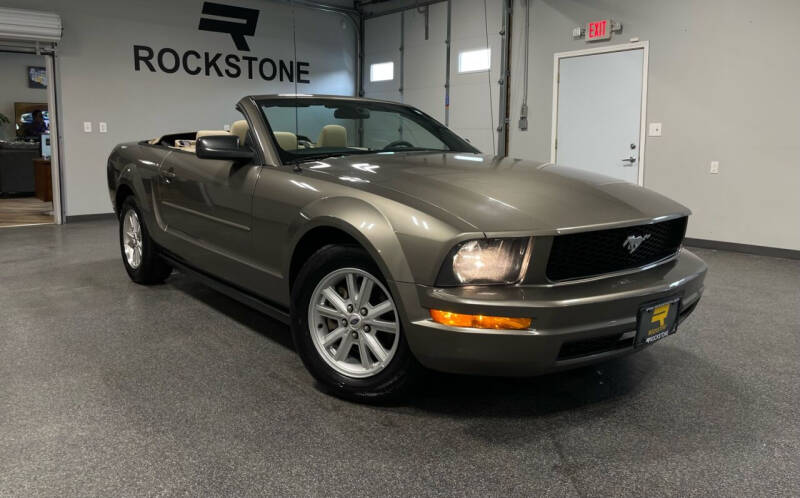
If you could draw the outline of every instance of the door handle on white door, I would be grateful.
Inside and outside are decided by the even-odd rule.
[[[635,161],[636,163],[636,158],[632,156],[631,157],[622,159],[623,162],[627,163],[629,163],[624,166],[632,166]]]

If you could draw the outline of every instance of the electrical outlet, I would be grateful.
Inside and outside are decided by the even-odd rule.
[[[231,127],[230,124],[226,124],[223,126],[223,130],[226,131],[230,131]]]
[[[107,133],[108,131],[108,127],[106,122],[99,122],[98,124],[99,132],[102,133]]]
[[[92,131],[92,122],[84,122],[83,124],[83,128],[85,133],[91,133]]]
[[[662,123],[656,122],[652,122],[654,123],[649,123],[649,126],[648,135],[652,137],[657,137],[662,135]]]
[[[719,172],[719,161],[711,161],[710,164],[710,168],[709,170],[710,174],[718,174]]]

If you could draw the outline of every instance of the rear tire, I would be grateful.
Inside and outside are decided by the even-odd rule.
[[[161,283],[170,275],[172,268],[159,256],[157,247],[150,237],[141,212],[133,196],[129,196],[124,201],[120,210],[119,227],[119,235],[120,247],[123,263],[130,279],[139,284],[148,285]]]
[[[338,397],[361,402],[385,402],[395,400],[405,394],[423,372],[423,368],[412,355],[403,333],[397,306],[378,267],[361,247],[330,245],[320,249],[305,262],[292,288],[292,314],[291,329],[296,350],[307,368],[324,389]]]

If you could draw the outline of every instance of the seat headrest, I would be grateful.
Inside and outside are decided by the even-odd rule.
[[[317,147],[347,147],[347,132],[344,126],[332,124],[323,127],[318,138],[317,143]]]
[[[230,132],[223,130],[198,130],[196,134],[196,138],[204,137],[205,136],[217,136],[230,135]]]
[[[247,134],[249,130],[249,126],[246,120],[239,120],[231,123],[231,133],[238,136],[241,144],[245,144]]]
[[[294,133],[288,132],[277,131],[274,132],[275,138],[279,146],[284,150],[289,151],[293,151],[298,149],[298,141],[297,137]]]

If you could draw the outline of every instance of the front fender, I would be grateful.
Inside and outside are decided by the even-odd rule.
[[[292,255],[298,243],[308,232],[318,227],[331,227],[341,230],[351,236],[365,248],[388,280],[400,282],[413,282],[414,278],[405,254],[392,225],[385,215],[376,207],[363,200],[350,197],[327,197],[315,201],[304,207],[297,218],[289,225],[289,236],[290,242],[287,246],[287,253],[283,259],[285,265],[283,275],[289,275]]]

